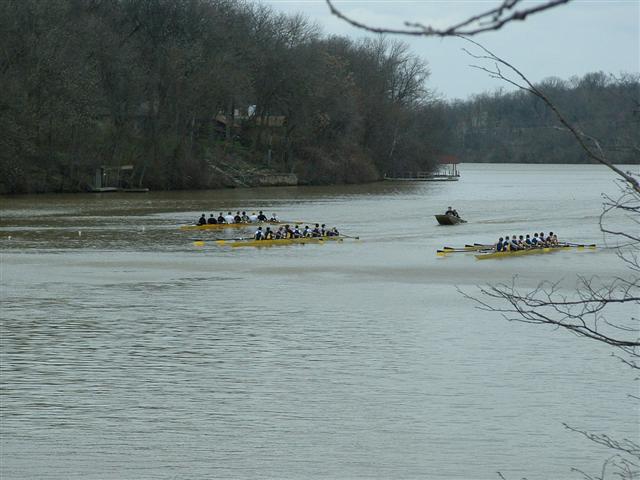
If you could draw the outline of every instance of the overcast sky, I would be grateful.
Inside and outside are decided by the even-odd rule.
[[[516,66],[532,80],[537,81],[553,76],[565,79],[597,70],[615,74],[640,71],[640,0],[573,0],[572,2],[532,16],[525,21],[508,24],[499,31],[480,34],[472,38]],[[417,22],[438,27],[452,24],[498,5],[500,0],[337,0],[333,3],[347,16],[372,26],[403,28],[403,21]],[[414,52],[428,61],[432,73],[428,84],[446,99],[465,98],[472,94],[507,86],[503,83],[490,78],[484,73],[468,67],[473,61],[461,50],[464,41],[453,38],[416,38],[405,36],[395,36],[410,44]],[[284,13],[301,13],[321,26],[325,34],[337,34],[356,39],[363,37],[366,33],[331,15],[324,0],[256,0]]]

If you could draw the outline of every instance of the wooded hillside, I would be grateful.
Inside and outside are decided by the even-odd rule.
[[[583,151],[572,136],[561,127],[552,111],[538,98],[524,91],[507,93],[499,91],[474,96],[470,100],[451,104],[446,112],[453,137],[453,152],[466,162],[522,163],[583,163],[588,161]],[[575,125],[586,135],[598,140],[600,146],[614,163],[632,163],[637,161],[637,153],[640,148],[640,79],[638,75],[623,75],[616,77],[596,71],[567,81],[556,78],[547,79],[537,86],[563,113],[571,123]]]
[[[130,185],[164,189],[205,188],[232,184],[223,172],[249,170],[296,173],[302,183],[362,182],[378,179],[386,170],[429,169],[448,145],[443,104],[431,100],[424,84],[430,73],[426,62],[410,53],[407,44],[382,38],[356,42],[326,35],[302,17],[279,15],[261,5],[226,0],[4,0],[0,6],[0,192],[83,191],[91,185],[97,166],[133,165]]]

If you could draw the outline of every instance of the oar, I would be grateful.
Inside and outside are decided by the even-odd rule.
[[[453,253],[470,253],[471,251],[472,250],[462,249],[454,249],[449,247],[449,248],[445,247],[444,249],[438,250],[437,251],[437,255],[442,256]],[[474,251],[484,251],[479,249],[477,250]]]
[[[252,237],[240,237],[238,238],[237,238],[215,239],[215,243],[219,245],[223,245],[228,242],[234,242],[243,241],[254,240],[254,238]]]
[[[563,244],[569,246],[579,248],[589,248],[594,249],[596,248],[596,244],[581,244],[569,242],[563,242]]]
[[[354,236],[346,235],[342,233],[341,232],[338,236],[338,237],[342,237],[347,238],[359,240],[361,238],[358,236]]]
[[[192,238],[189,240],[194,241],[237,241],[248,240],[252,240],[255,238],[251,237],[242,237],[222,238],[214,237],[212,238]]]
[[[464,248],[460,248],[448,247],[446,246],[441,249],[447,253],[467,253],[471,250]]]

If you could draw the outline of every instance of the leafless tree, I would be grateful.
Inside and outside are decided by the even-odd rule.
[[[533,5],[522,0],[504,0],[495,7],[485,11],[481,11],[455,24],[442,28],[438,28],[420,23],[404,21],[405,29],[382,27],[376,27],[365,24],[344,14],[333,4],[332,0],[326,0],[332,14],[354,26],[375,33],[401,34],[414,36],[437,37],[442,37],[462,35],[471,36],[481,33],[500,29],[505,25],[517,21],[524,21],[527,17],[559,6],[567,3],[571,0],[551,0]],[[519,4],[526,4],[521,8],[517,8]]]

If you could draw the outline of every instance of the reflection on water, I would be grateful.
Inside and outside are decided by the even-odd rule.
[[[516,280],[526,288],[551,278],[572,289],[578,274],[607,276],[625,273],[611,250],[572,251],[500,261],[478,262],[469,254],[440,258],[433,253],[442,246],[491,241],[502,235],[552,229],[566,240],[602,243],[597,224],[601,191],[613,191],[612,176],[597,166],[463,165],[461,182],[154,193],[4,197],[0,230],[2,253],[2,317],[0,343],[1,478],[373,478],[494,479],[498,469],[510,478],[569,478],[571,465],[593,472],[609,452],[562,428],[562,422],[619,436],[638,434],[633,404],[627,396],[633,390],[632,375],[611,359],[607,348],[538,327],[511,323],[476,309],[455,290],[484,283]],[[267,210],[285,218],[324,222],[361,239],[335,244],[253,249],[219,248],[212,239],[251,235],[251,231],[184,232],[176,226],[194,221],[200,214],[242,209]],[[438,226],[433,216],[452,204],[470,223],[449,228]],[[194,247],[193,238],[204,239],[204,247]],[[513,197],[536,200],[512,202]]]

